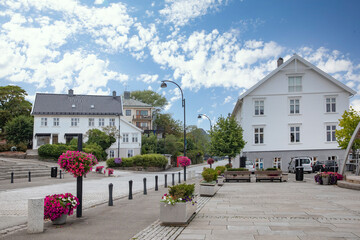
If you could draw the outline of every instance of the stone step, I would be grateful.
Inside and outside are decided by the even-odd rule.
[[[360,176],[347,176],[346,179],[346,181],[351,183],[360,184]]]
[[[350,182],[344,181],[337,181],[337,186],[342,187],[340,188],[344,188],[356,190],[360,190],[360,184]]]

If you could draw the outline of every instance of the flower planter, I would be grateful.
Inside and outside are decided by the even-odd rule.
[[[210,183],[205,182],[201,182],[200,185],[200,187],[199,192],[200,196],[211,196],[211,197],[215,195],[216,191],[216,183],[215,181]]]
[[[196,211],[197,205],[197,203],[187,202],[180,202],[174,204],[174,205],[163,203],[165,202],[160,202],[160,221],[161,221],[163,225],[183,225],[187,224],[192,216]]]
[[[67,218],[68,214],[63,214],[58,218],[57,218],[54,220],[52,220],[52,224],[55,225],[62,225],[66,223]]]
[[[222,176],[218,176],[217,181],[218,185],[220,186],[224,185],[224,180],[226,179]]]
[[[329,176],[325,177],[322,177],[323,186],[324,185],[329,185]]]

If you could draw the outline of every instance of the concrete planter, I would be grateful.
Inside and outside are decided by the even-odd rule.
[[[216,191],[216,182],[210,183],[205,183],[201,182],[200,185],[200,187],[199,192],[200,196],[211,196],[211,197],[215,195]]]
[[[192,202],[188,202],[184,203],[184,202],[177,203],[173,205],[170,205],[163,202],[160,202],[160,221],[161,221],[163,225],[186,225],[189,221],[192,215],[196,212],[197,204],[197,203],[192,204]],[[194,201],[196,200],[195,198]]]
[[[329,176],[325,176],[327,177],[322,177],[322,181],[323,185],[329,185],[329,178],[330,180]]]
[[[62,225],[66,223],[67,218],[68,214],[62,214],[59,218],[52,220],[52,224],[55,225]]]
[[[218,176],[217,181],[218,185],[220,186],[224,185],[225,178],[222,176]]]

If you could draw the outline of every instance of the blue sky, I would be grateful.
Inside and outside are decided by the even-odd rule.
[[[36,1],[18,0],[0,1],[0,85],[14,84],[23,87],[29,94],[28,100],[33,101],[36,92],[65,93],[71,87],[78,94],[109,94],[114,90],[118,92],[150,89],[166,96],[169,102],[165,112],[173,113],[175,119],[183,120],[183,112],[181,108],[181,96],[175,85],[169,84],[167,89],[160,89],[160,80],[167,79],[175,81],[182,87],[186,101],[187,124],[196,125],[208,130],[210,125],[207,119],[197,119],[197,113],[204,113],[214,121],[221,115],[226,115],[232,111],[237,98],[244,91],[275,69],[277,58],[282,57],[286,60],[295,52],[355,90],[360,92],[360,27],[360,1],[332,1],[242,0],[204,0],[120,1],[100,0],[86,1],[64,0],[40,0]],[[360,110],[360,97],[356,95],[350,102],[356,109]]]

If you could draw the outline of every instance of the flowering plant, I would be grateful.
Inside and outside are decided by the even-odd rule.
[[[82,176],[86,174],[90,171],[91,171],[92,167],[98,163],[97,159],[94,155],[83,152],[77,151],[66,151],[68,152],[64,153],[59,157],[58,162],[59,166],[66,171],[70,172],[74,177],[77,177]]]
[[[183,199],[184,198],[176,198],[168,194],[164,194],[164,196],[162,198],[161,202],[163,202],[169,205],[174,205],[175,203],[182,202],[191,202],[193,206],[196,202],[197,204],[197,201],[195,201],[195,195],[187,196]]]
[[[195,184],[190,184],[182,183],[184,184],[180,184],[170,187],[169,188],[169,193],[164,195],[161,200],[161,202],[163,202],[169,205],[174,205],[175,203],[182,202],[190,202],[194,205],[196,203],[194,194],[195,188]]]
[[[121,158],[115,158],[114,161],[116,164],[121,164],[122,160]]]
[[[108,176],[111,176],[113,174],[114,170],[110,168],[108,168]]]
[[[188,157],[182,156],[179,161],[179,164],[183,167],[189,166],[191,163],[191,161]]]
[[[73,210],[79,205],[79,201],[77,197],[74,196],[70,193],[66,193],[64,194],[59,194],[49,195],[45,197],[44,202],[44,219],[49,219],[54,220],[58,218],[63,214],[68,214],[69,216],[73,214]]]
[[[214,159],[210,158],[207,160],[208,165],[209,164],[213,164],[214,163]]]
[[[102,168],[103,170],[104,166],[97,166],[96,168],[96,172],[101,173],[102,173]]]
[[[323,184],[323,179],[321,178],[328,177],[329,177],[329,184],[331,185],[336,184],[338,180],[343,180],[343,176],[340,174],[336,172],[323,172],[315,175],[314,178],[315,182],[320,183],[318,184]]]

